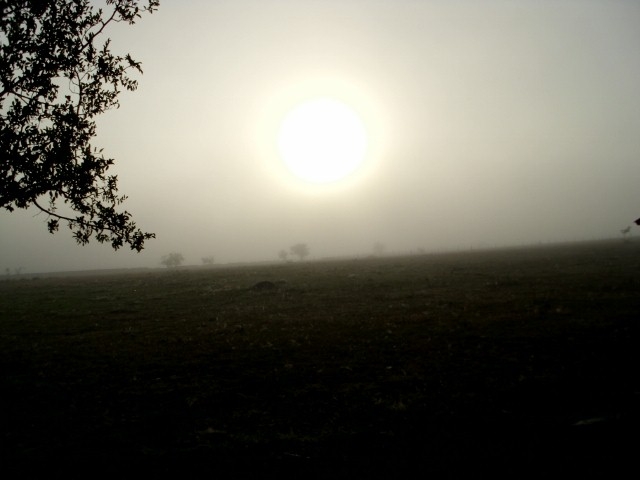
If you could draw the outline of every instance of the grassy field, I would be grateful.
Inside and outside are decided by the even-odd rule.
[[[0,391],[3,470],[18,475],[43,466],[52,471],[174,474],[205,472],[202,476],[296,476],[300,478],[407,478],[410,471],[436,478],[480,478],[498,473],[523,478],[553,473],[614,475],[634,462],[638,449],[640,278],[640,242],[611,241],[517,249],[357,260],[4,280],[0,282]]]

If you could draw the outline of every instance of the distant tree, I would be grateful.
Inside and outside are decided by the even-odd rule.
[[[278,256],[281,260],[286,262],[288,258],[288,252],[285,250],[281,250],[278,255]]]
[[[18,268],[14,268],[13,270],[13,274],[17,276],[23,273],[23,267],[16,267]],[[10,268],[6,268],[5,270],[5,274],[9,277],[12,273],[11,269]]]
[[[374,255],[379,256],[381,256],[385,254],[386,248],[384,244],[380,242],[375,242],[373,247],[373,251]]]
[[[299,243],[290,247],[290,250],[292,254],[298,256],[301,262],[306,257],[309,255],[309,249],[306,243]]]
[[[203,265],[213,265],[214,263],[214,258],[213,256],[209,256],[207,257],[202,257],[201,262],[202,260]]]
[[[135,23],[142,13],[155,11],[159,4],[159,0],[149,0],[142,6],[140,0],[106,0],[106,10],[94,8],[92,0],[0,0],[0,207],[10,212],[34,206],[48,215],[47,227],[50,233],[58,231],[60,220],[67,224],[79,244],[87,244],[93,236],[100,244],[108,241],[115,250],[127,243],[135,251],[143,250],[145,240],[156,237],[153,233],[146,233],[137,228],[129,212],[116,210],[127,198],[118,194],[116,176],[106,174],[114,160],[103,156],[102,151],[91,144],[96,134],[95,117],[119,105],[117,97],[122,89],[134,91],[138,83],[128,76],[130,71],[142,72],[141,65],[129,55],[117,56],[110,51],[110,40],[97,41],[108,26],[115,23]],[[59,214],[57,210],[62,203],[64,212]]]
[[[162,257],[161,264],[169,268],[176,268],[182,264],[184,260],[183,254],[174,252],[169,254]]]

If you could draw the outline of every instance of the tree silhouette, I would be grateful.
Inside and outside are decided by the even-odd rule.
[[[161,264],[169,268],[176,268],[181,265],[184,261],[184,256],[180,253],[174,252],[169,254],[162,257]]]
[[[307,244],[302,243],[298,243],[290,247],[290,250],[292,254],[298,256],[302,262],[306,256],[307,257],[309,254],[309,249],[307,245]]]
[[[386,247],[383,243],[379,242],[375,242],[373,247],[373,251],[374,255],[379,256],[380,256],[384,255],[386,251]]]
[[[278,256],[281,260],[286,262],[288,258],[288,252],[285,250],[281,250],[278,254]]]
[[[34,206],[48,215],[47,228],[52,233],[58,231],[60,221],[66,222],[78,243],[84,245],[94,238],[101,243],[108,241],[115,250],[127,243],[135,251],[143,250],[145,240],[156,236],[138,229],[129,212],[116,210],[127,197],[118,194],[116,176],[106,174],[114,160],[103,156],[102,151],[90,143],[96,134],[95,117],[119,105],[117,97],[122,89],[134,91],[138,83],[128,76],[130,71],[142,72],[141,65],[129,55],[117,56],[111,52],[109,38],[99,44],[98,39],[109,25],[119,22],[133,24],[143,12],[154,12],[159,4],[159,0],[148,0],[144,6],[139,0],[106,0],[106,10],[95,9],[89,0],[0,0],[0,207],[10,212]],[[65,213],[57,213],[61,203]]]

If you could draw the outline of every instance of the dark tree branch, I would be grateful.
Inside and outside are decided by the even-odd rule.
[[[129,212],[116,210],[126,197],[118,194],[116,177],[106,174],[113,162],[90,144],[96,133],[95,116],[118,106],[118,95],[122,89],[135,90],[138,83],[127,75],[131,69],[141,72],[140,64],[128,56],[116,56],[111,52],[109,38],[99,47],[94,43],[112,22],[126,21],[131,24],[144,12],[152,13],[159,5],[158,0],[146,0],[146,5],[140,6],[141,0],[105,0],[110,10],[105,18],[101,10],[95,11],[89,0],[12,0],[10,8],[0,1],[0,90],[0,206],[8,211],[34,206],[49,216],[48,228],[51,233],[58,231],[58,221],[66,222],[78,243],[85,244],[93,237],[100,243],[108,240],[116,250],[126,242],[133,250],[142,250],[145,240],[156,235],[138,230]],[[76,218],[55,213],[57,202],[61,202],[78,214]],[[44,194],[49,194],[49,208],[45,208],[36,200]],[[60,82],[65,80],[67,92],[61,90]]]

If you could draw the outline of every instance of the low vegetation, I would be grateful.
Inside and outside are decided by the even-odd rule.
[[[619,241],[521,249],[324,262],[302,262],[228,268],[154,270],[103,275],[0,280],[0,337],[3,464],[14,474],[27,472],[35,465],[45,464],[53,471],[99,468],[116,473],[209,471],[212,475],[289,475],[304,478],[405,478],[410,472],[455,478],[463,474],[504,473],[522,477],[620,471],[634,460],[638,422],[638,313],[640,309],[640,243]]]

